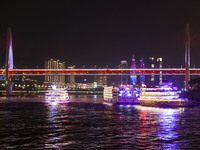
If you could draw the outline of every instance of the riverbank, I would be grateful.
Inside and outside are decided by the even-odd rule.
[[[28,97],[40,97],[44,96],[46,92],[45,90],[41,91],[33,91],[17,90],[13,90],[12,95],[13,97],[17,96]],[[82,90],[78,91],[68,91],[69,95],[103,95],[103,91],[86,90],[85,90]],[[6,96],[6,90],[1,90],[0,92],[0,96]]]

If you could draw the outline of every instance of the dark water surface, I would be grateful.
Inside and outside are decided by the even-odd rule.
[[[95,96],[86,96],[72,97],[71,95],[69,103],[55,102],[45,102],[44,99],[34,98],[0,98],[0,149],[200,149],[200,107],[188,108],[179,108],[175,109],[158,108],[127,105],[112,105],[104,103],[103,102],[102,98]]]

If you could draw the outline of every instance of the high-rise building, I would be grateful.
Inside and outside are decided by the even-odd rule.
[[[155,67],[155,62],[154,57],[150,57],[149,60],[150,58],[150,64],[152,69],[156,68]],[[155,83],[155,78],[153,74],[152,73],[150,81],[151,85],[154,85]]]
[[[135,85],[137,82],[137,75],[130,75],[131,84]],[[133,56],[131,68],[132,69],[136,69],[136,65],[134,55]],[[135,74],[135,70],[134,72],[133,70],[131,74]]]
[[[65,76],[59,75],[48,75],[50,76],[45,76],[45,83],[48,84],[52,84],[65,85]],[[45,62],[45,69],[65,69],[65,62],[61,62],[60,60],[51,59],[46,61]]]
[[[70,75],[69,77],[68,75],[68,83],[73,84],[75,83],[75,76],[74,75]],[[76,67],[74,66],[69,66],[68,69],[74,69]]]
[[[159,63],[158,68],[161,69],[162,69],[162,58],[157,58],[157,62]],[[159,79],[159,83],[162,84],[162,71],[160,71]]]
[[[128,84],[128,76],[126,75],[121,75],[121,84],[124,85]],[[122,60],[120,65],[120,69],[128,69],[128,64],[126,60]]]
[[[152,69],[156,68],[161,69],[162,69],[163,65],[163,59],[161,58],[150,57],[149,60],[150,60],[150,64],[149,62],[150,66],[148,66]],[[163,79],[162,72],[163,71],[158,72],[161,74],[157,75],[152,74],[150,77],[150,85],[156,85],[161,84]],[[154,74],[154,71],[153,72]]]
[[[145,84],[145,75],[140,75],[140,80],[141,84]],[[143,69],[145,68],[143,60],[143,58],[141,58],[140,63],[140,68]],[[146,73],[141,73],[144,74]]]

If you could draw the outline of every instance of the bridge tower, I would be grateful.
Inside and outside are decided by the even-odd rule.
[[[189,24],[186,24],[186,32],[185,47],[185,67],[186,71],[185,78],[185,88],[188,92],[189,86],[189,84],[188,83],[190,79],[190,70],[189,72],[190,66],[190,43],[189,28]]]
[[[11,96],[12,94],[12,79],[10,75],[9,77],[9,70],[12,69],[13,69],[13,54],[12,39],[12,32],[11,28],[8,28],[7,38],[7,42],[6,55],[6,60],[5,64],[6,68],[6,79],[5,83],[6,87],[6,94],[7,96]]]

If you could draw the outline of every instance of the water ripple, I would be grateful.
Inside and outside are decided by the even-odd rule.
[[[42,100],[28,100],[12,99],[12,101],[0,101],[0,143],[1,149],[199,149],[200,135],[200,108],[183,108],[173,109],[155,108],[138,106],[124,105],[108,105],[102,102],[102,98],[85,98],[74,98],[68,103],[47,103]]]

